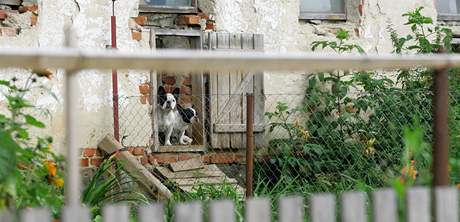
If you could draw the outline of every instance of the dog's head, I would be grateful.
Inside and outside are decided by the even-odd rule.
[[[180,89],[179,88],[173,89],[175,90],[171,93],[167,93],[164,87],[160,86],[158,89],[158,103],[162,110],[174,110],[176,107],[177,101],[180,91]]]
[[[194,106],[187,108],[183,108],[182,106],[178,105],[177,107],[180,115],[182,119],[184,122],[189,124],[192,123],[197,116],[196,109],[195,111]]]

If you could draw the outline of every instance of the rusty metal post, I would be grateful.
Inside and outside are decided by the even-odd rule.
[[[254,137],[253,133],[254,115],[254,96],[251,92],[246,95],[247,99],[247,113],[246,130],[247,128],[246,137],[246,192],[246,197],[251,197],[253,193],[253,171],[254,149]]]
[[[449,137],[448,118],[449,100],[448,77],[448,68],[435,69],[433,83],[433,116],[433,186],[447,186],[449,182],[448,162],[449,148]]]
[[[119,112],[118,91],[118,85],[117,70],[112,70],[112,83],[113,105],[113,114],[114,132],[114,136],[117,141],[120,141],[119,126]],[[116,34],[116,19],[114,6],[115,4],[115,0],[111,0],[113,1],[112,9],[111,24],[111,41],[112,49],[116,49],[117,47]]]

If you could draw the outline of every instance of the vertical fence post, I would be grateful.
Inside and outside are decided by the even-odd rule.
[[[253,155],[254,143],[253,127],[254,121],[254,96],[251,92],[246,95],[247,99],[247,115],[246,130],[247,128],[246,139],[247,142],[246,147],[246,197],[251,197],[253,193],[253,163],[254,157],[253,159],[254,153]]]
[[[65,136],[67,148],[66,153],[66,172],[65,195],[65,201],[68,206],[75,206],[80,204],[80,187],[81,189],[80,163],[79,159],[80,153],[77,143],[79,137],[77,133],[77,127],[78,119],[77,115],[78,109],[79,83],[76,74],[78,70],[66,70],[64,74],[64,99],[65,107],[64,105],[65,127]],[[71,48],[76,47],[77,43],[75,37],[76,35],[74,31],[71,27],[66,27],[66,47]]]
[[[447,186],[449,182],[448,162],[449,144],[448,114],[449,102],[448,75],[448,67],[440,69],[436,69],[434,73],[433,86],[433,174],[434,178],[433,183],[434,186]]]
[[[113,107],[114,135],[115,139],[120,142],[119,125],[119,112],[118,91],[118,85],[117,70],[112,70],[112,83],[113,103]],[[112,49],[116,49],[117,47],[116,26],[115,5],[115,0],[111,0],[113,1],[112,6],[111,27],[111,43]]]

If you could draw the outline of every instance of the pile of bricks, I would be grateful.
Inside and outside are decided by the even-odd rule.
[[[131,153],[138,159],[140,163],[146,166],[149,165],[162,165],[190,159],[194,158],[201,157],[203,162],[207,164],[225,164],[244,163],[245,159],[245,154],[241,152],[222,151],[209,153],[187,153],[183,152],[169,153],[153,153],[148,155],[145,147],[129,147],[128,150]],[[80,162],[82,168],[98,168],[102,162],[104,158],[103,152],[96,148],[85,148],[81,150]]]
[[[30,28],[36,25],[38,20],[38,6],[36,3],[25,1],[23,1],[21,5],[0,5],[0,36],[13,37],[17,36],[21,31],[21,30]]]

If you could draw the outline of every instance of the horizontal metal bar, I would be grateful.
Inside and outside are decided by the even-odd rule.
[[[421,67],[438,68],[449,67],[460,67],[460,56],[456,55],[364,55],[341,55],[310,53],[263,53],[255,52],[251,53],[231,52],[223,52],[183,50],[159,50],[155,51],[145,50],[130,51],[112,50],[80,50],[63,48],[61,49],[0,49],[0,68],[14,67],[23,68],[61,68],[74,70],[79,69],[135,69],[177,72],[226,71],[290,71],[323,72],[335,70],[347,70],[352,69],[357,70],[390,69]]]

